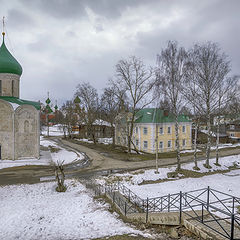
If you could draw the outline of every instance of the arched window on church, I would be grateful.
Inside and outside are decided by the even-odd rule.
[[[2,96],[2,80],[0,80],[0,96]]]
[[[24,131],[25,133],[29,133],[29,122],[30,121],[26,120],[24,122]]]
[[[14,96],[14,80],[12,80],[12,96]]]

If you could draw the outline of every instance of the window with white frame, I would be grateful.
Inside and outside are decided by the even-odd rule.
[[[182,133],[186,133],[186,126],[184,124],[182,127]]]
[[[136,134],[138,133],[138,128],[137,126],[135,130]]]
[[[138,138],[137,140],[136,138],[136,146],[138,146],[139,142]]]
[[[171,134],[171,126],[168,126],[168,131],[167,129],[168,134]]]
[[[182,142],[182,146],[185,147],[186,145],[186,139],[183,139]]]
[[[163,127],[160,127],[159,130],[159,134],[163,134]]]
[[[236,135],[234,133],[230,133],[230,136],[233,137]]]
[[[230,129],[233,130],[235,129],[235,126],[234,125],[230,125]]]
[[[159,143],[159,149],[163,149],[163,142],[161,140]]]
[[[170,140],[168,140],[168,148],[171,148],[172,144],[172,141]]]
[[[148,147],[148,141],[144,141],[144,148],[147,149]]]
[[[149,128],[145,127],[143,129],[143,134],[146,135],[148,134],[148,129]]]

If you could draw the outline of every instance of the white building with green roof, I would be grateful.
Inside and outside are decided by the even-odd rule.
[[[3,41],[0,50],[0,160],[6,160],[4,159],[14,160],[26,158],[39,158],[40,140],[40,122],[39,118],[40,110],[40,103],[31,101],[24,100],[19,98],[19,94],[20,78],[22,74],[22,67],[7,49],[4,39],[5,34],[3,31]]]
[[[138,150],[150,153],[156,153],[156,138],[158,143],[158,152],[165,152],[172,151],[176,150],[176,146],[175,141],[176,141],[175,132],[175,120],[174,115],[166,111],[160,109],[154,108],[146,108],[137,112],[134,124],[133,141],[134,145]],[[189,117],[181,114],[178,118],[179,126],[179,137],[180,149],[192,149],[192,121]],[[116,123],[116,128],[115,132],[116,136],[116,143],[120,145],[127,145],[127,137],[126,135],[127,131],[124,131],[123,124],[127,130],[127,121],[122,120],[121,125]],[[133,149],[134,147],[132,143]],[[117,122],[120,123],[120,121]]]

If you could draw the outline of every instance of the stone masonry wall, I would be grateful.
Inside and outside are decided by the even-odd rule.
[[[38,158],[39,156],[39,111],[36,110],[33,106],[27,105],[22,105],[15,110],[15,157],[16,159],[23,158],[30,158],[28,157]]]
[[[1,155],[1,159],[13,159],[14,155],[14,140],[13,142],[14,137],[13,124],[13,120],[14,112],[12,107],[8,102],[1,100],[0,101],[0,137]]]
[[[19,86],[20,76],[15,74],[1,73],[0,74],[0,79],[2,82],[2,96],[11,96],[19,98]],[[13,89],[12,91],[12,87],[13,85]]]

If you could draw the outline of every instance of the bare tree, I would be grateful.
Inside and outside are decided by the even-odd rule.
[[[72,135],[72,131],[74,126],[75,127],[77,123],[77,116],[75,114],[75,107],[73,101],[66,101],[66,103],[64,103],[61,109],[63,115],[61,119],[62,130],[64,131],[64,136],[67,129],[68,135],[71,139]]]
[[[155,78],[153,78],[154,72],[152,68],[147,68],[144,64],[142,60],[134,56],[126,60],[121,60],[117,63],[116,68],[116,78],[111,81],[111,85],[115,90],[115,92],[120,93],[124,93],[129,100],[131,111],[131,115],[128,115],[129,129],[127,138],[128,154],[131,150],[131,145],[134,144],[132,140],[134,124],[136,112],[150,104],[154,100],[150,93],[153,88],[155,82]]]
[[[239,77],[237,76],[233,76],[235,77],[229,77],[224,80],[219,87],[218,91],[217,92],[217,100],[218,100],[216,112],[217,112],[217,122],[216,141],[216,160],[215,165],[219,166],[219,145],[220,125],[220,116],[222,111],[223,113],[229,103],[231,102],[233,98],[235,98],[239,95],[238,92],[238,83]]]
[[[118,96],[118,95],[115,94],[115,89],[114,91],[113,87],[108,87],[106,88],[105,88],[103,93],[101,97],[101,105],[100,103],[101,109],[101,118],[106,121],[110,123],[112,131],[111,132],[113,133],[111,133],[113,141],[113,145],[115,145],[115,138],[114,125],[115,119],[120,110],[121,105],[121,101]]]
[[[230,63],[228,60],[226,55],[220,51],[220,49],[216,43],[208,42],[201,45],[195,44],[190,54],[194,55],[194,61],[192,65],[194,73],[196,78],[197,88],[197,92],[198,106],[202,113],[206,116],[207,120],[207,135],[206,156],[206,160],[205,167],[210,168],[209,162],[211,142],[211,115],[216,109],[218,105],[218,92],[221,87],[224,83],[228,74],[230,71]]]
[[[82,83],[77,86],[77,90],[74,97],[78,96],[80,100],[80,105],[83,112],[82,117],[84,117],[84,123],[86,124],[88,133],[92,138],[95,144],[96,144],[96,136],[94,127],[94,123],[97,119],[98,118],[99,104],[98,94],[96,89],[88,83]]]
[[[156,73],[157,77],[157,81],[156,88],[155,92],[159,94],[159,96],[164,95],[169,103],[172,111],[175,117],[175,129],[176,139],[177,161],[177,171],[181,170],[180,157],[179,134],[179,129],[178,116],[181,109],[183,105],[183,100],[182,96],[181,91],[183,84],[184,77],[186,69],[185,67],[187,54],[184,48],[178,46],[177,42],[169,41],[167,48],[162,50],[161,53],[157,58],[158,66]]]

